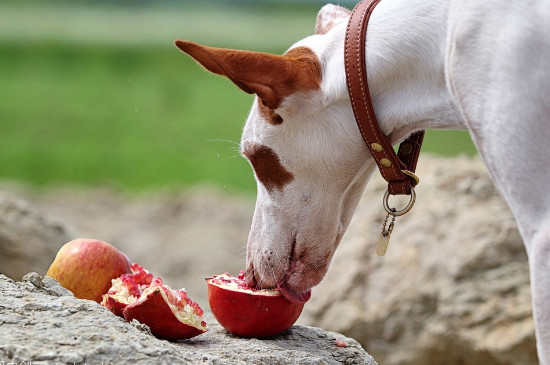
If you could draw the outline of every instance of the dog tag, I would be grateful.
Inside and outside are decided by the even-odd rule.
[[[387,250],[388,244],[389,244],[390,236],[394,228],[395,216],[392,216],[392,219],[389,225],[387,231],[386,229],[386,225],[390,214],[388,213],[383,223],[382,231],[379,237],[379,238],[376,249],[376,253],[380,256],[384,256]]]
[[[376,253],[380,256],[384,256],[387,250],[390,238],[390,234],[391,233],[387,232],[386,233],[382,232],[379,237],[379,239],[376,248]]]

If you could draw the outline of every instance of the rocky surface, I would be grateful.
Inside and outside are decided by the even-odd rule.
[[[381,201],[386,186],[377,173],[369,184],[348,231],[338,249],[326,279],[313,291],[313,295],[298,323],[336,331],[357,339],[380,363],[392,365],[411,364],[537,364],[531,306],[527,260],[512,214],[494,189],[480,160],[468,158],[443,159],[422,155],[417,172],[422,181],[417,189],[417,202],[411,213],[397,219],[386,256],[381,258],[376,255],[375,247],[384,217]],[[66,189],[37,194],[23,194],[45,215],[63,223],[70,239],[77,237],[94,237],[112,243],[174,287],[184,287],[203,307],[207,307],[206,286],[201,278],[226,271],[236,273],[244,266],[246,241],[254,206],[252,197],[231,196],[218,190],[201,188],[180,193],[159,193],[132,197],[106,190],[83,191]],[[26,263],[31,266],[34,255],[30,254]],[[0,261],[5,247],[0,244]]]
[[[68,240],[68,236],[62,224],[43,215],[27,202],[10,193],[0,191],[0,272],[10,277],[20,280],[24,274],[30,271],[45,272],[55,257],[57,250]]]
[[[531,303],[527,257],[512,214],[494,189],[481,161],[462,158],[452,160],[428,159],[423,156],[419,162],[418,174],[421,182],[417,189],[417,203],[410,213],[396,220],[386,256],[377,257],[375,248],[385,214],[381,205],[386,183],[377,178],[372,181],[334,258],[327,277],[313,292],[314,299],[306,308],[301,323],[314,323],[320,327],[344,333],[359,340],[381,364],[537,364]]]
[[[128,323],[92,301],[77,299],[54,280],[47,277],[43,279],[36,272],[25,276],[24,282],[16,282],[0,274],[0,291],[2,298],[0,305],[0,363],[53,364],[229,364],[365,364],[372,365],[377,364],[356,341],[338,334],[311,327],[295,326],[286,332],[267,340],[245,339],[228,334],[209,314],[206,318],[209,326],[209,332],[192,339],[175,342],[170,342],[157,339],[150,334],[147,327],[136,322]],[[345,343],[345,347],[337,346],[337,340]]]

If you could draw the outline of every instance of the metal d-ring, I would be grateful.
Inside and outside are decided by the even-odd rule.
[[[388,214],[394,216],[394,217],[399,216],[401,216],[407,213],[411,210],[414,205],[416,198],[416,194],[414,189],[411,185],[411,189],[410,200],[408,204],[405,208],[401,210],[397,210],[394,208],[390,208],[389,205],[389,195],[390,195],[389,191],[386,191],[386,192],[383,199],[383,204],[384,208]]]
[[[417,175],[412,172],[408,170],[401,170],[402,173],[409,177],[413,179],[413,182],[411,182],[413,186],[417,186],[418,185],[420,181]]]

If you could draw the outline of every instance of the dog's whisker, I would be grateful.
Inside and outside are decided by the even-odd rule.
[[[230,140],[222,139],[208,139],[210,140],[205,140],[205,142],[225,142],[235,144],[235,145],[240,146],[240,144],[241,143]]]

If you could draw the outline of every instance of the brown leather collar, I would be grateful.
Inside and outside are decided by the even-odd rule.
[[[424,135],[424,131],[419,131],[412,134],[401,143],[397,155],[386,136],[381,131],[373,107],[368,87],[365,55],[366,49],[366,34],[368,21],[375,7],[382,0],[363,0],[355,6],[350,18],[346,32],[345,49],[345,65],[348,90],[355,117],[363,138],[379,168],[382,176],[388,183],[388,193],[394,195],[409,195],[414,193],[414,186],[418,183],[418,179],[414,174]]]

